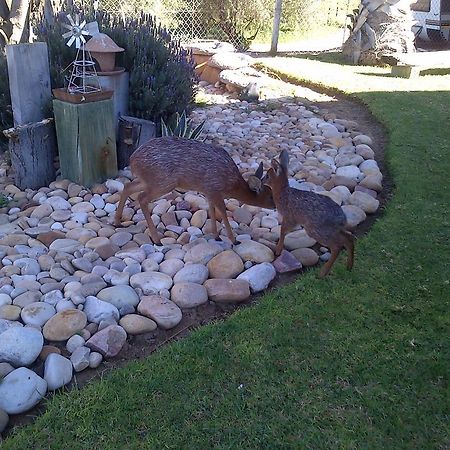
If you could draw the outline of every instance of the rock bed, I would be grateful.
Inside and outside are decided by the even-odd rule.
[[[146,223],[138,205],[132,201],[124,208],[124,229],[110,225],[124,183],[133,176],[125,169],[118,178],[88,189],[65,180],[58,180],[38,191],[21,191],[9,183],[4,189],[12,199],[12,206],[0,215],[0,378],[0,432],[6,425],[9,414],[19,414],[35,406],[48,391],[57,389],[69,383],[74,373],[99,366],[104,358],[111,358],[119,353],[128,336],[175,327],[182,319],[184,309],[210,302],[224,303],[245,301],[252,293],[265,290],[278,272],[286,272],[313,265],[329,257],[328,250],[318,245],[301,227],[286,236],[285,251],[275,260],[273,250],[281,229],[276,212],[243,205],[232,199],[226,201],[227,211],[238,242],[232,246],[220,223],[222,242],[213,240],[209,234],[211,227],[205,199],[197,192],[173,193],[151,204],[152,217],[163,237],[161,246],[153,245],[146,233]],[[371,138],[359,131],[357,123],[329,115],[323,116],[316,107],[308,107],[292,99],[271,99],[258,104],[239,102],[212,86],[202,85],[205,95],[219,104],[195,110],[192,115],[195,121],[206,120],[206,140],[226,147],[246,178],[263,162],[266,169],[283,148],[290,153],[290,184],[295,188],[314,191],[328,196],[341,205],[351,226],[355,227],[378,209],[377,194],[382,190],[382,175],[374,158]],[[44,370],[40,375],[33,371],[37,358],[44,362]]]

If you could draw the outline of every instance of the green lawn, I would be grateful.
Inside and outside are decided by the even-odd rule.
[[[58,394],[48,401],[47,410],[33,425],[20,429],[2,444],[4,449],[154,449],[169,448],[192,449],[279,449],[284,448],[339,449],[444,449],[450,447],[449,411],[450,331],[449,301],[450,297],[450,76],[427,77],[414,81],[387,78],[384,69],[351,67],[314,61],[299,60],[289,63],[290,77],[340,89],[362,100],[388,129],[387,165],[395,183],[393,195],[382,216],[366,236],[357,240],[355,270],[347,273],[342,257],[329,278],[319,281],[316,268],[293,283],[267,293],[256,305],[239,311],[225,321],[196,330],[186,339],[167,346],[148,359],[115,371],[81,390]],[[280,59],[270,63],[272,69],[285,72],[286,62]]]

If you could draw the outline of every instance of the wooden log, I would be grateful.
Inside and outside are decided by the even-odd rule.
[[[57,100],[53,101],[59,152],[61,172],[63,177],[82,185],[89,187],[117,174],[117,163],[113,108],[113,99],[99,101],[80,104],[75,104]]]
[[[117,152],[118,167],[121,169],[129,165],[129,158],[136,149],[151,138],[155,136],[155,124],[152,122],[147,120],[126,116],[121,116],[119,122],[119,136]]]
[[[49,116],[49,111],[51,104],[51,92],[49,68],[47,44],[42,42],[38,42],[30,44],[7,45],[6,50],[11,100],[15,126],[30,123],[39,122]]]
[[[55,129],[53,119],[47,119],[41,122],[28,124],[9,129],[3,132],[9,139],[9,147],[12,167],[15,175],[15,182],[16,186],[23,190],[27,188],[36,189],[46,186],[55,179],[55,174],[54,159],[56,152],[56,140]]]

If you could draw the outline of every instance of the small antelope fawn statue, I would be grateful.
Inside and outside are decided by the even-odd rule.
[[[126,184],[122,192],[114,221],[116,226],[120,225],[123,209],[127,198],[132,194],[139,192],[138,199],[142,211],[147,222],[150,236],[154,243],[160,243],[160,238],[151,217],[148,204],[152,201],[175,189],[199,191],[205,195],[209,204],[209,216],[212,221],[213,234],[217,240],[219,234],[217,229],[215,208],[220,212],[227,234],[231,241],[235,241],[231,227],[227,218],[224,198],[234,198],[243,203],[266,208],[275,208],[270,188],[262,184],[263,167],[261,163],[255,174],[245,181],[235,163],[228,153],[222,148],[214,145],[179,137],[162,137],[151,139],[136,150],[130,157],[130,168],[136,179]]]
[[[351,270],[354,258],[354,236],[345,229],[346,223],[346,217],[341,207],[334,202],[331,198],[312,192],[298,190],[290,187],[288,183],[288,169],[289,157],[287,151],[283,150],[280,156],[280,162],[272,159],[272,167],[268,171],[262,183],[270,187],[276,207],[282,219],[280,237],[276,250],[276,255],[280,254],[283,248],[285,235],[296,225],[302,225],[309,236],[330,249],[331,257],[322,268],[319,277],[325,277],[329,273],[339,254],[344,247],[347,251],[347,269]]]

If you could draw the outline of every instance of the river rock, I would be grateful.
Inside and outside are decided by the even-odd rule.
[[[138,306],[139,313],[154,320],[158,325],[160,327],[164,329],[169,329],[174,327],[182,320],[182,311],[175,303],[159,295],[143,296]]]
[[[163,274],[159,272],[143,272],[132,275],[130,279],[130,283],[132,287],[141,289],[144,295],[157,294],[160,290],[165,289],[170,289],[173,283],[172,278],[167,275]]]
[[[356,206],[362,209],[366,213],[375,213],[379,206],[379,201],[368,194],[358,191],[352,193],[349,199],[349,204]]]
[[[201,264],[206,265],[211,259],[222,251],[222,247],[219,245],[214,243],[204,242],[189,249],[185,255],[184,260],[187,263]]]
[[[284,247],[288,250],[294,250],[300,248],[312,247],[316,242],[314,239],[308,236],[305,230],[299,230],[286,234],[284,243]]]
[[[211,278],[215,278],[230,279],[234,278],[244,270],[244,265],[241,257],[231,250],[226,250],[212,258],[207,265],[209,272]]]
[[[250,240],[247,240],[234,247],[234,251],[245,261],[250,261],[255,263],[272,262],[274,259],[274,254],[272,250],[261,243]]]
[[[45,361],[44,370],[44,379],[47,383],[48,390],[55,390],[69,383],[72,379],[73,367],[71,361],[64,357],[56,353],[52,353],[48,355]]]
[[[93,350],[102,354],[106,358],[114,357],[119,353],[126,341],[127,335],[126,331],[120,325],[111,325],[96,333],[86,342],[86,346]]]
[[[109,303],[115,306],[119,310],[127,305],[134,307],[139,303],[139,298],[135,290],[129,286],[125,285],[121,285],[117,286],[114,286],[103,289],[97,294],[97,298],[101,300]]]
[[[6,362],[11,364],[16,367],[31,365],[37,358],[42,349],[44,341],[42,334],[39,330],[31,327],[12,327],[1,333],[0,344],[0,362]]]
[[[152,332],[157,328],[157,324],[152,320],[146,317],[136,314],[128,314],[121,318],[118,324],[123,327],[128,334],[133,335],[137,335]]]
[[[203,284],[207,280],[208,276],[208,268],[201,264],[187,264],[175,274],[174,279],[174,283],[190,282],[192,283]]]
[[[250,286],[251,291],[255,293],[263,290],[267,288],[270,283],[276,276],[276,271],[273,265],[269,263],[261,263],[253,266],[242,273],[237,277],[237,280],[246,280]]]
[[[247,280],[239,279],[209,279],[204,284],[207,290],[208,296],[210,300],[220,303],[231,303],[245,301],[250,295],[250,286]]]
[[[43,302],[34,302],[24,307],[21,312],[21,317],[24,323],[36,327],[42,327],[50,318],[56,314],[56,309],[50,304]]]
[[[68,339],[76,333],[82,330],[87,325],[87,316],[83,311],[70,309],[58,313],[49,319],[45,324],[43,328],[43,334],[46,339],[50,341],[64,341]]]
[[[294,250],[291,254],[304,266],[311,266],[317,264],[319,260],[319,256],[318,255],[313,249],[307,248],[301,248]]]
[[[192,283],[188,282],[182,282],[174,285],[171,291],[171,300],[175,303],[181,308],[192,308],[200,305],[208,301],[208,295],[205,287],[199,284]]]
[[[110,303],[99,299],[93,296],[88,296],[85,301],[83,310],[86,315],[89,322],[93,322],[98,324],[102,321],[112,319],[117,322],[119,319],[120,315],[117,307]]]
[[[302,265],[296,257],[291,253],[285,250],[283,250],[280,255],[273,263],[273,265],[278,273],[286,273],[298,270],[302,268]]]
[[[47,382],[30,369],[24,367],[20,367],[7,375],[0,384],[0,408],[9,414],[20,414],[32,408],[45,396],[47,389]]]
[[[75,372],[79,372],[85,369],[89,366],[89,362],[90,348],[85,346],[81,346],[76,349],[70,356],[70,360]]]

